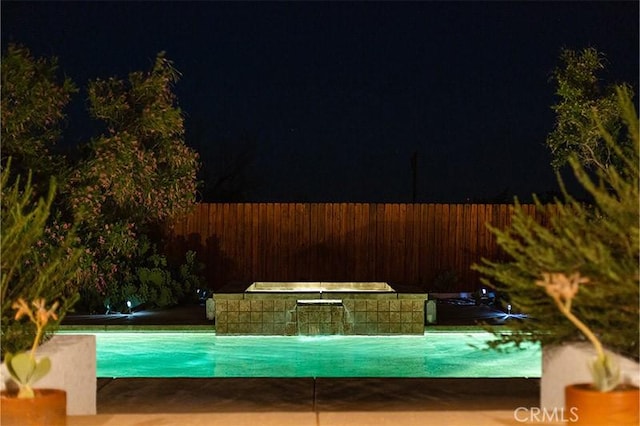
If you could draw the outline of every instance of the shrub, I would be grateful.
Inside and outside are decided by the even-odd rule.
[[[2,353],[9,352],[15,353],[29,348],[34,338],[34,329],[28,322],[14,320],[11,304],[20,298],[34,300],[41,298],[60,302],[59,319],[49,325],[55,327],[77,300],[78,296],[76,283],[78,268],[78,261],[83,251],[77,247],[77,239],[72,228],[60,228],[54,234],[47,230],[51,206],[55,195],[55,180],[51,180],[49,192],[46,198],[34,199],[30,175],[23,183],[19,177],[9,185],[10,164],[6,165],[1,178],[2,194],[1,245],[2,255],[0,259],[2,277],[0,287],[1,291]]]
[[[503,230],[492,228],[499,245],[512,259],[503,263],[486,260],[474,267],[485,275],[485,282],[509,294],[514,309],[529,314],[532,320],[510,323],[514,333],[504,334],[497,332],[500,338],[492,347],[532,340],[547,344],[583,339],[575,327],[563,317],[551,300],[535,282],[541,279],[543,273],[561,273],[569,276],[576,273],[589,278],[589,284],[582,286],[573,301],[572,310],[589,325],[605,346],[610,349],[634,358],[638,357],[639,300],[640,276],[638,261],[640,257],[639,198],[639,172],[640,144],[638,130],[638,118],[629,94],[623,86],[617,92],[619,107],[627,134],[620,133],[621,141],[615,139],[601,124],[598,115],[594,111],[593,119],[613,158],[611,164],[590,174],[574,155],[568,160],[577,179],[594,200],[590,205],[580,202],[565,193],[565,201],[556,201],[557,213],[551,216],[549,227],[542,226],[525,213],[517,203],[514,207],[511,226]],[[538,209],[545,208],[538,202]]]

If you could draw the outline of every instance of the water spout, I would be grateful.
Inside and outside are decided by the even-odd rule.
[[[344,316],[344,306],[341,299],[298,299],[296,305],[297,327],[298,335],[319,335],[344,334],[343,320]],[[341,321],[333,321],[339,317]]]

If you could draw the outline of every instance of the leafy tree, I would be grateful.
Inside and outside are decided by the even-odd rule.
[[[546,142],[553,155],[552,166],[557,170],[566,164],[573,153],[588,168],[604,169],[616,159],[612,149],[604,140],[602,133],[593,119],[593,112],[597,114],[599,123],[613,138],[623,142],[618,134],[623,130],[622,115],[616,93],[616,87],[622,87],[631,94],[631,88],[626,84],[601,87],[598,75],[605,67],[605,56],[592,47],[578,52],[567,49],[562,50],[560,57],[562,65],[554,70],[552,78],[556,84],[557,89],[556,93],[561,101],[551,107],[556,114],[556,122],[553,130],[548,136]]]
[[[8,163],[2,171],[1,245],[2,256],[0,256],[1,274],[0,294],[1,316],[1,346],[3,354],[8,351],[13,353],[29,348],[34,338],[35,332],[30,324],[15,320],[11,304],[21,297],[27,300],[42,298],[49,302],[59,301],[61,306],[59,312],[59,321],[78,299],[77,279],[78,261],[82,252],[78,247],[73,228],[60,229],[54,232],[48,222],[56,187],[55,180],[51,180],[49,192],[46,198],[35,199],[30,177],[23,183],[19,177],[10,185],[10,167]]]
[[[53,152],[52,148],[61,136],[63,122],[65,118],[64,109],[77,89],[69,78],[59,78],[57,59],[33,58],[29,50],[22,46],[10,44],[1,62],[1,127],[0,136],[2,140],[2,163],[6,164],[7,158],[12,157],[12,170],[15,175],[27,176],[32,170],[35,176],[33,184],[37,186],[42,181],[44,194],[50,176],[60,176],[65,167],[64,159]]]
[[[15,154],[20,171],[33,169],[34,191],[46,184],[52,175],[58,178],[60,192],[50,219],[49,233],[52,240],[77,217],[78,234],[85,248],[78,262],[82,271],[76,276],[83,298],[98,306],[105,299],[121,303],[142,285],[136,270],[148,263],[147,257],[152,255],[144,247],[157,241],[160,224],[189,209],[195,201],[196,175],[199,166],[198,155],[184,143],[183,119],[172,90],[179,74],[161,52],[158,56],[150,72],[131,72],[127,81],[114,78],[92,81],[88,87],[90,116],[105,124],[105,132],[80,147],[84,155],[67,168],[63,157],[52,154],[50,149],[61,135],[62,109],[76,90],[70,80],[58,81],[56,59],[34,59],[26,48],[10,46],[2,61],[2,121],[3,155]],[[165,300],[177,300],[168,296]]]
[[[473,266],[485,276],[483,281],[508,294],[515,309],[528,314],[532,319],[511,324],[513,333],[506,334],[496,331],[499,339],[490,345],[497,348],[526,341],[535,341],[548,344],[581,339],[575,327],[561,315],[543,289],[534,283],[546,273],[580,274],[589,278],[589,283],[581,286],[579,292],[573,301],[572,311],[587,323],[607,348],[632,357],[638,358],[639,297],[640,275],[638,260],[640,256],[639,197],[638,193],[640,148],[637,116],[627,87],[619,86],[616,92],[619,116],[625,131],[612,134],[600,117],[601,109],[592,109],[592,125],[598,132],[609,153],[611,165],[589,172],[578,154],[570,155],[568,161],[578,181],[593,198],[593,205],[587,205],[575,200],[565,190],[564,201],[555,200],[555,211],[548,226],[541,225],[523,211],[517,202],[513,209],[512,224],[504,230],[491,228],[501,248],[511,259],[503,263],[483,259],[482,264]],[[544,210],[544,206],[538,202],[537,209]],[[605,120],[612,118],[605,113]]]
[[[90,112],[93,117],[103,121],[107,127],[107,133],[93,140],[89,146],[90,155],[75,172],[72,181],[74,189],[73,200],[75,208],[88,208],[94,218],[127,218],[140,226],[164,221],[187,211],[195,203],[196,175],[199,166],[197,153],[185,145],[183,120],[180,109],[174,106],[175,98],[171,86],[177,81],[178,73],[161,52],[156,59],[155,65],[149,73],[137,72],[131,73],[127,82],[113,78],[93,81],[89,85]]]
[[[125,300],[132,298],[156,303],[162,306],[175,301],[173,280],[156,280],[160,289],[155,292],[146,292],[146,275],[136,272],[141,267],[159,256],[147,247],[155,229],[164,222],[187,211],[195,203],[196,175],[199,166],[197,153],[184,144],[184,129],[181,111],[176,107],[172,87],[179,75],[161,52],[157,57],[152,70],[148,73],[136,72],[130,74],[127,82],[114,78],[89,82],[90,115],[106,124],[106,133],[92,140],[88,147],[89,154],[72,175],[71,197],[73,209],[78,212],[87,211],[89,219],[81,226],[97,261],[93,263],[95,290],[107,297],[112,307],[122,306]],[[169,274],[167,262],[162,260],[155,269],[164,268],[160,275]],[[152,295],[163,295],[154,301]]]

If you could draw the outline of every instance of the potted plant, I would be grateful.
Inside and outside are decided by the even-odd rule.
[[[638,402],[640,398],[640,391],[637,387],[621,383],[620,369],[612,357],[605,351],[601,342],[591,329],[572,312],[572,302],[582,284],[588,284],[589,278],[581,277],[579,273],[574,273],[569,276],[562,273],[543,273],[543,279],[536,282],[537,285],[543,287],[552,299],[559,310],[589,341],[593,346],[597,355],[589,367],[592,377],[592,383],[568,384],[565,389],[565,413],[569,413],[569,417],[575,424],[590,425],[625,425],[634,426],[638,424],[639,417],[638,408]]]
[[[37,198],[29,175],[26,181],[21,181],[19,176],[11,176],[10,160],[3,167],[0,184],[2,192],[0,239],[2,253],[0,260],[0,291],[1,341],[2,359],[11,378],[19,385],[19,389],[3,391],[1,397],[2,408],[1,412],[2,424],[35,425],[62,424],[66,423],[66,397],[63,391],[43,390],[34,390],[31,385],[48,373],[52,365],[48,359],[36,360],[36,350],[47,338],[77,299],[77,290],[73,283],[78,270],[78,260],[82,252],[76,245],[73,227],[59,232],[48,241],[46,231],[50,225],[49,215],[55,192],[55,181],[51,181],[47,196]],[[54,421],[45,421],[37,407],[51,400],[61,406],[52,410]],[[45,300],[55,300],[52,306],[47,307]],[[18,309],[14,316],[12,309]],[[13,177],[13,184],[8,183]]]
[[[18,390],[10,390],[2,391],[1,396],[2,409],[1,413],[2,425],[66,425],[66,391],[57,389],[33,389],[33,384],[44,377],[51,370],[51,363],[49,358],[36,359],[36,351],[40,343],[50,319],[58,319],[56,312],[59,305],[56,301],[48,310],[44,299],[35,300],[30,305],[21,298],[11,306],[17,311],[14,319],[19,320],[25,316],[34,324],[36,332],[31,349],[14,355],[8,352],[5,356],[4,361],[11,377],[18,386]]]
[[[589,50],[580,55],[567,54],[569,64],[559,80],[559,91],[565,100],[555,107],[559,117],[552,146],[565,153],[574,149],[566,157],[577,182],[584,189],[580,200],[570,195],[560,178],[564,199],[545,205],[536,199],[536,218],[529,214],[516,202],[512,211],[511,222],[502,229],[489,226],[504,255],[503,259],[485,259],[473,268],[483,273],[483,282],[508,295],[514,311],[527,315],[524,319],[509,319],[505,328],[493,328],[496,339],[488,343],[491,348],[502,349],[533,342],[540,344],[547,355],[571,347],[577,342],[590,341],[596,352],[596,361],[592,365],[593,384],[576,386],[589,389],[591,397],[604,398],[613,396],[628,386],[620,384],[617,369],[612,362],[614,353],[628,364],[636,364],[623,379],[631,383],[638,380],[640,272],[638,262],[640,255],[640,208],[639,199],[640,163],[640,141],[637,116],[629,86],[616,85],[611,92],[594,100],[591,96],[606,92],[589,86],[599,81],[588,67],[601,67],[598,58]],[[540,399],[545,400],[546,387],[571,384],[570,375],[553,377],[543,368]],[[564,392],[558,392],[560,397],[550,405],[541,401],[544,408],[562,408],[565,404]],[[592,424],[623,424],[600,413],[601,420],[591,420]],[[635,396],[635,411],[637,416],[637,389],[628,388]],[[592,403],[591,407],[611,404],[607,402]],[[586,416],[587,410],[583,407],[581,415]],[[569,420],[576,419],[568,413]]]

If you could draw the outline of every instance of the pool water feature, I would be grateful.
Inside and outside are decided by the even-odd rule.
[[[541,351],[538,345],[531,344],[525,349],[505,354],[483,349],[494,336],[486,332],[429,332],[419,336],[222,336],[207,332],[97,332],[83,333],[75,331],[60,334],[95,334],[97,346],[97,377],[104,377],[290,377],[387,377],[391,378],[422,377],[494,378],[505,377],[541,377]]]
[[[423,334],[425,322],[424,310],[427,294],[413,289],[409,291],[397,291],[386,282],[255,282],[249,285],[234,282],[213,294],[215,309],[216,332],[220,335],[329,335],[333,334],[364,335]]]

